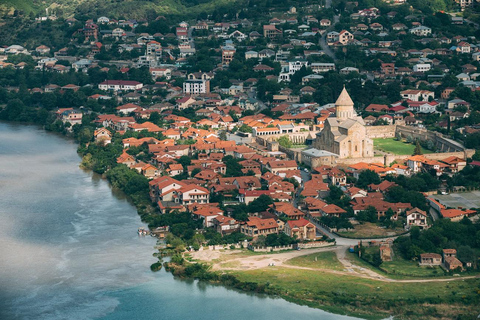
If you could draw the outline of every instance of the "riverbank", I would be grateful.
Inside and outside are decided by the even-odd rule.
[[[288,264],[290,254],[301,255],[308,252],[314,252],[309,250],[302,250],[276,254],[263,255],[251,254],[247,251],[234,253],[231,257],[237,261],[230,261],[226,259],[214,269],[213,264],[215,259],[222,262],[222,256],[197,264],[193,256],[180,263],[173,262],[169,269],[176,276],[190,279],[195,278],[250,292],[264,293],[281,298],[302,305],[302,304],[340,314],[346,314],[375,319],[384,317],[391,314],[402,315],[404,309],[411,313],[417,312],[422,317],[434,314],[437,318],[444,314],[450,315],[454,312],[460,314],[472,314],[471,306],[479,301],[472,298],[473,289],[478,287],[476,280],[467,279],[463,287],[456,281],[454,285],[444,286],[431,286],[403,283],[395,283],[399,288],[390,288],[390,284],[378,279],[372,279],[367,270],[352,268],[356,273],[352,274],[346,266],[340,270],[335,270],[325,267],[307,266],[299,266],[293,267]],[[118,184],[119,190],[125,190],[129,184]],[[269,266],[266,259],[271,259],[275,266]],[[248,260],[243,260],[242,255],[246,255]],[[140,214],[140,209],[137,203],[137,210]],[[443,292],[437,297],[436,292]],[[449,291],[450,295],[442,294]],[[471,288],[469,292],[464,288]],[[127,173],[120,170],[118,173]],[[146,201],[147,197],[140,198]],[[408,319],[413,317],[407,314]],[[117,151],[113,147],[112,152]],[[452,305],[448,309],[444,307]]]
[[[318,309],[313,309],[263,295],[240,293],[225,286],[213,286],[203,282],[190,280],[180,281],[163,269],[155,273],[150,271],[150,265],[158,260],[152,255],[155,239],[151,237],[139,237],[136,231],[139,226],[143,226],[136,211],[123,193],[112,189],[110,184],[99,176],[79,170],[78,165],[80,160],[76,152],[77,145],[68,140],[49,133],[36,126],[27,126],[0,122],[0,174],[2,178],[0,204],[0,287],[0,319],[82,319],[127,320],[140,318],[149,319],[196,319],[201,320],[216,319],[228,313],[230,320],[243,320],[247,319],[266,320],[274,319],[283,320],[297,319],[310,320],[350,320]]]
[[[475,319],[480,296],[480,278],[474,276],[432,279],[392,279],[373,270],[359,265],[346,254],[346,247],[336,246],[334,247],[258,255],[245,250],[219,250],[215,252],[202,251],[185,254],[183,260],[177,259],[166,266],[175,276],[194,278],[233,287],[240,290],[265,293],[296,303],[340,314],[371,319],[380,319],[393,315],[398,318],[421,319],[455,318],[460,316]]]

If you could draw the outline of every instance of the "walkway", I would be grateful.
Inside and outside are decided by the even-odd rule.
[[[214,262],[212,266],[212,270],[224,270],[241,271],[252,270],[270,267],[282,267],[292,269],[309,270],[363,278],[386,282],[411,283],[441,282],[456,281],[470,279],[480,278],[480,275],[472,276],[444,278],[424,279],[414,279],[402,280],[392,279],[380,274],[369,268],[364,268],[354,264],[346,255],[347,246],[334,246],[296,251],[292,251],[274,254],[251,255],[230,259],[225,259],[226,257],[243,252],[239,250],[227,250],[223,252],[210,250],[205,250],[191,253],[193,259],[210,262]],[[330,251],[335,251],[339,262],[345,267],[345,271],[341,271],[319,268],[305,267],[288,264],[288,261],[296,257]]]

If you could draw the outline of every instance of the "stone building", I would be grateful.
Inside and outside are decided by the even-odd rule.
[[[355,105],[344,87],[335,104],[336,113],[335,117],[326,118],[324,129],[319,133],[317,133],[314,145],[316,149],[328,151],[338,155],[340,159],[345,158],[353,158],[374,157],[373,144],[373,140],[368,137],[366,128],[363,119],[357,115],[353,107]]]

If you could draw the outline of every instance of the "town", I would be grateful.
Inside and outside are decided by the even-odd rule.
[[[471,1],[457,0],[447,11],[407,4],[404,0],[385,1],[372,8],[367,1],[340,1],[336,3],[327,0],[321,3],[287,1],[268,7],[265,1],[253,2],[235,12],[219,9],[213,14],[182,20],[158,14],[142,19],[91,14],[64,17],[51,10],[32,17],[15,10],[15,18],[4,13],[7,24],[19,19],[29,20],[29,28],[18,42],[0,43],[0,120],[32,122],[74,138],[79,144],[81,167],[102,175],[131,198],[152,233],[165,241],[167,247],[195,258],[195,252],[241,249],[265,253],[303,250],[334,251],[346,270],[345,251],[359,264],[364,263],[383,276],[438,277],[478,274],[480,245],[480,31],[477,8]],[[55,38],[45,36],[57,27]]]

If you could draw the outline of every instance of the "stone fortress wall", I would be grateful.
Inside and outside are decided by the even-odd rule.
[[[423,155],[428,159],[439,160],[452,156],[466,159],[473,156],[476,150],[467,149],[460,143],[450,139],[439,133],[426,130],[426,129],[401,125],[386,125],[384,126],[366,126],[368,136],[373,139],[378,138],[393,138],[400,134],[404,138],[410,136],[413,140],[417,139],[422,140],[428,140],[433,142],[440,152]],[[349,165],[360,162],[371,163],[382,163],[387,166],[395,161],[403,161],[411,155],[397,155],[388,153],[382,156],[359,158],[350,158],[338,159],[329,165]],[[276,136],[260,137],[256,136],[256,142],[271,151],[280,151],[285,153],[289,159],[295,160],[302,163],[302,157],[301,150],[297,149],[291,149],[280,146],[276,141],[281,135]],[[304,142],[308,135],[317,133],[312,131],[287,135],[292,139],[294,135],[298,144],[297,139]]]

